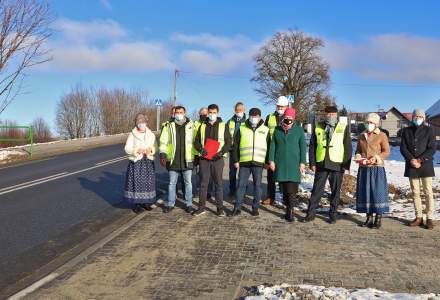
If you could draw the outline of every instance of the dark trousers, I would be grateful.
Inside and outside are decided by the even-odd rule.
[[[342,183],[343,173],[339,171],[324,170],[320,170],[315,173],[314,183],[311,196],[309,203],[307,214],[310,215],[314,215],[319,204],[321,198],[324,192],[325,186],[327,179],[329,180],[331,190],[330,203],[330,214],[336,214],[338,203],[339,205],[341,185]]]
[[[258,208],[261,200],[261,187],[263,167],[253,166],[255,167],[248,167],[244,166],[239,168],[239,185],[238,187],[235,208],[240,209],[243,202],[246,191],[247,186],[249,177],[252,174],[254,192],[254,196],[252,206],[254,208]]]
[[[237,189],[237,170],[234,165],[234,162],[232,158],[232,153],[230,153],[229,158],[229,192],[231,193],[235,193]]]
[[[274,179],[274,172],[272,172],[269,168],[267,171],[267,197],[273,200],[275,200],[275,193],[276,187]]]
[[[294,201],[296,200],[299,184],[300,183],[292,182],[279,182],[280,188],[283,194],[283,201],[287,208],[287,210],[292,209],[293,209],[294,205]]]
[[[224,162],[223,158],[216,161],[204,160],[205,159],[200,160],[199,168],[200,184],[199,208],[204,209],[206,206],[206,202],[207,198],[208,188],[210,180],[213,180],[215,187],[215,196],[217,207],[219,210],[223,209],[223,180],[222,176],[223,174]]]

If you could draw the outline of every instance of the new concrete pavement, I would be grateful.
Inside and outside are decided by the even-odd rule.
[[[33,280],[36,273],[40,276],[51,271],[50,263],[58,259],[59,264],[63,263],[63,256],[67,251],[72,255],[81,250],[80,244],[106,231],[104,229],[125,222],[134,216],[130,208],[123,200],[123,190],[127,161],[121,144],[84,151],[66,154],[43,160],[0,169],[0,298],[7,296]],[[164,184],[166,175],[163,169],[157,168],[159,185]]]

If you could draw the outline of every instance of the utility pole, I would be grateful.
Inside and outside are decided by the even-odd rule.
[[[177,97],[176,92],[176,87],[177,79],[179,71],[176,69],[174,72],[173,89],[173,106],[176,106]]]

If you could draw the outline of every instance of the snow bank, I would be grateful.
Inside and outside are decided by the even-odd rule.
[[[370,288],[366,289],[349,289],[341,288],[306,285],[296,285],[280,284],[282,285],[266,286],[262,285],[255,287],[250,291],[250,295],[245,297],[246,300],[279,300],[302,299],[318,300],[325,299],[343,300],[348,299],[352,300],[375,299],[385,299],[389,300],[393,299],[406,300],[440,300],[440,294],[419,294],[397,293],[391,293]]]
[[[20,156],[26,156],[29,154],[27,153],[19,150],[1,149],[0,150],[0,163],[4,162],[8,162],[7,161],[17,157]]]

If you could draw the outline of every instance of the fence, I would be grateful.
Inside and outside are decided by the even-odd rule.
[[[4,137],[0,136],[0,143],[3,142],[26,142],[29,144],[29,148],[28,153],[30,158],[32,158],[33,146],[33,130],[32,126],[26,126],[6,125],[0,125],[0,132],[1,132],[6,129],[6,130],[23,129],[27,129],[28,133],[25,137],[14,138],[8,137]]]

